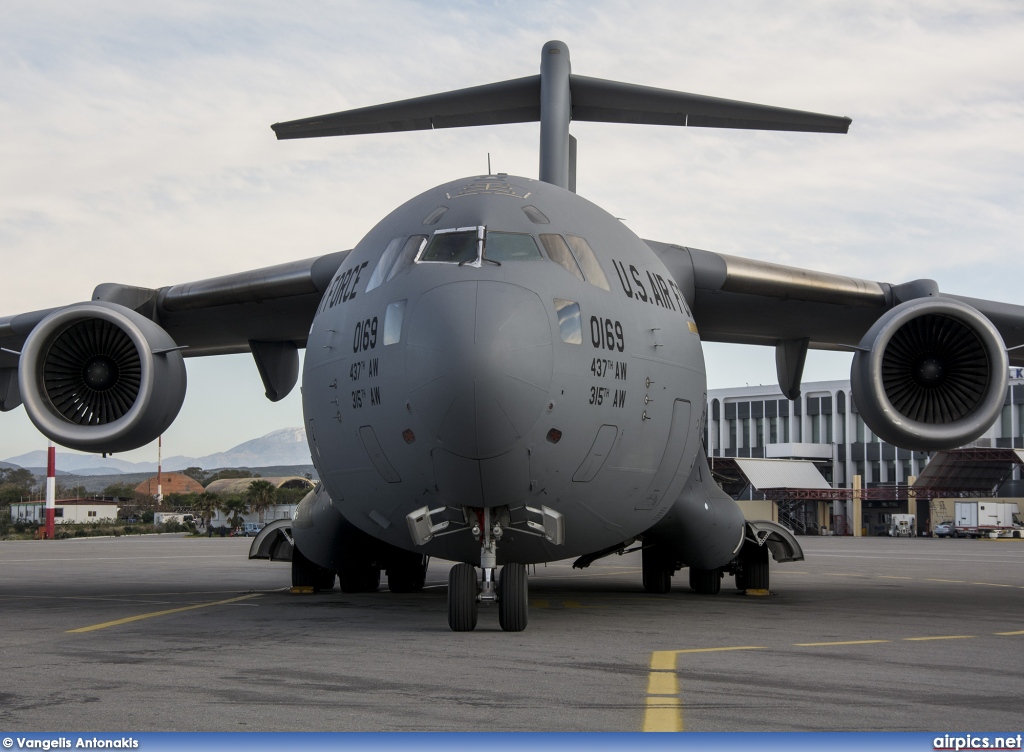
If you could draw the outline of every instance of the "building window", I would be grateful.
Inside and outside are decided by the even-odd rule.
[[[836,418],[838,433],[837,442],[846,444],[845,419],[845,414],[839,413]]]
[[[862,417],[858,414],[856,418],[856,434],[855,438],[856,442],[865,443],[865,425]]]
[[[765,445],[764,436],[764,418],[755,418],[755,440],[754,447],[762,447]]]
[[[55,518],[63,518],[64,514],[64,509],[62,508],[55,508],[54,513]]]
[[[1001,431],[1000,436],[1003,438],[1009,438],[1013,436],[1012,425],[1012,405],[1005,405],[1002,410],[1001,417]]]
[[[810,415],[811,427],[811,443],[817,444],[821,443],[820,426],[820,415]]]
[[[729,426],[728,443],[728,448],[737,449],[737,432],[736,419],[730,419],[728,422]]]
[[[902,479],[905,483],[908,478],[912,475],[911,462],[908,458],[907,460],[902,460]]]
[[[86,513],[88,517],[96,517],[98,513],[94,510],[90,510]]]
[[[793,441],[796,443],[800,443],[802,440],[802,428],[803,416],[796,416],[793,423],[794,427],[793,436]]]
[[[864,461],[857,461],[855,464],[855,474],[861,476],[862,482],[865,480],[865,465]]]
[[[830,444],[833,442],[833,415],[829,413],[823,416],[824,418],[825,427],[823,443]]]
[[[745,417],[742,421],[742,436],[741,438],[742,444],[738,445],[738,448],[746,447],[750,448],[750,419]]]
[[[776,416],[769,419],[769,444],[775,444],[779,443],[778,434],[778,424],[779,420]]]

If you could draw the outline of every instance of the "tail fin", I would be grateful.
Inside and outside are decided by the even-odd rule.
[[[583,121],[830,133],[847,133],[852,120],[848,118],[680,92],[575,75],[571,74],[568,48],[563,42],[553,41],[544,45],[539,75],[276,124],[272,127],[278,139],[350,135],[539,121],[541,125],[540,179],[568,189],[576,177],[570,174],[570,152],[576,152],[567,130],[572,119]]]

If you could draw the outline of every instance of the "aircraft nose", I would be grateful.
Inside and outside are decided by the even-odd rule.
[[[427,290],[414,306],[407,344],[407,376],[412,410],[438,443],[456,455],[477,459],[497,456],[511,450],[542,413],[549,397],[553,365],[552,331],[544,304],[537,294],[521,286],[495,281],[462,281]]]

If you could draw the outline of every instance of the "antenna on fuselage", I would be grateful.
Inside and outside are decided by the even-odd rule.
[[[540,74],[522,78],[271,125],[278,139],[349,135],[540,121],[540,180],[570,190],[575,190],[575,139],[568,133],[571,120],[596,122],[832,133],[846,133],[852,121],[848,118],[725,99],[581,76],[571,73],[568,46],[559,41],[550,41],[543,46]]]
[[[490,154],[488,151],[487,156],[487,174],[489,177],[492,173],[493,174],[491,170],[491,163]]]

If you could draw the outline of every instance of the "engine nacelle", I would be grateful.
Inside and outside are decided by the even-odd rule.
[[[858,410],[867,425],[881,439],[896,446],[919,451],[950,449],[973,441],[989,429],[1002,411],[1008,380],[1008,359],[1004,342],[993,324],[974,308],[950,298],[917,299],[898,305],[879,319],[859,343],[865,351],[855,353],[851,373],[851,386]]]
[[[128,308],[112,303],[96,301],[71,305],[52,314],[38,324],[24,343],[19,366],[19,387],[28,415],[39,431],[61,446],[88,452],[120,452],[140,447],[157,438],[175,419],[183,403],[186,390],[186,372],[183,358],[171,336],[155,323]]]

